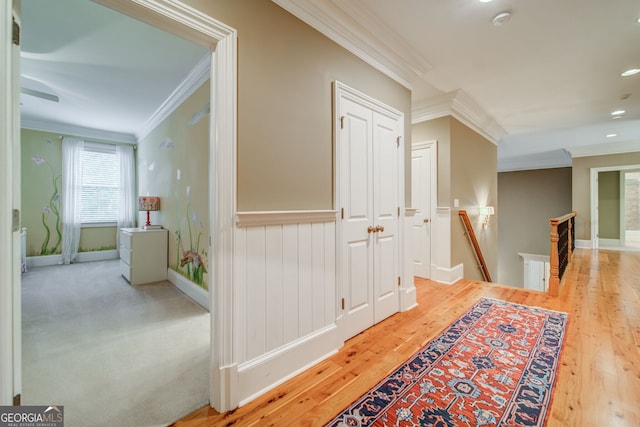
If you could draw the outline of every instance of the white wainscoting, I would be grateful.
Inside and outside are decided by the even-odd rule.
[[[432,234],[435,241],[435,246],[433,243],[431,274],[434,281],[447,284],[452,284],[464,277],[464,267],[462,263],[455,266],[451,266],[451,208],[447,207],[436,207],[435,224],[432,224]]]
[[[234,284],[236,352],[238,365],[238,400],[242,405],[337,351],[343,344],[336,323],[338,303],[336,284],[336,211],[295,211],[291,212],[256,212],[238,213],[234,238]]]
[[[400,306],[400,311],[407,311],[417,306],[417,298],[414,275],[414,262],[415,256],[414,251],[416,246],[414,241],[416,238],[413,228],[413,223],[417,210],[413,208],[405,208],[404,235],[404,250],[401,256],[404,271],[401,289]]]

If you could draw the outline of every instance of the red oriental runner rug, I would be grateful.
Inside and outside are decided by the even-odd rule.
[[[547,417],[568,318],[567,314],[490,299],[482,299],[401,366],[326,425],[329,426],[544,426]]]

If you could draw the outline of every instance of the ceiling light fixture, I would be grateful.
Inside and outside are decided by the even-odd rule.
[[[625,77],[634,75],[640,73],[640,69],[636,68],[632,69],[630,69],[625,71],[621,73],[621,76]]]
[[[622,115],[626,113],[626,111],[621,109],[622,110],[616,110],[612,112],[611,113],[612,116],[618,116]]]
[[[492,22],[494,26],[500,26],[504,24],[510,20],[511,14],[510,12],[506,11],[500,13],[493,18]]]
[[[607,134],[606,137],[607,138],[612,138],[618,135],[614,133],[609,133],[611,134]]]
[[[493,1],[491,0],[478,0],[482,3],[487,3]]]

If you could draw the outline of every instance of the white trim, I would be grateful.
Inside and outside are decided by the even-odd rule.
[[[339,3],[329,0],[272,0],[278,5],[323,34],[371,66],[407,88],[412,89],[411,83],[432,69],[431,65],[422,57],[420,53],[408,47],[392,29],[388,28],[386,24],[372,13],[366,13],[366,9],[346,2]]]
[[[243,405],[299,374],[336,353],[342,345],[341,336],[336,325],[330,325],[324,328],[252,360],[237,366],[237,373],[240,388],[245,396],[238,404]]]
[[[414,124],[450,115],[458,120],[493,143],[498,144],[499,140],[507,134],[507,133],[494,118],[490,115],[472,98],[462,90],[456,90],[435,98],[420,106],[412,109],[412,124]]]
[[[21,128],[47,132],[56,133],[90,139],[95,139],[132,144],[138,143],[135,135],[124,133],[97,129],[62,123],[56,123],[38,120],[23,120],[21,124]]]
[[[167,280],[175,286],[186,295],[202,307],[208,311],[210,311],[209,306],[209,293],[202,288],[178,273],[174,270],[169,268],[167,271]]]
[[[622,247],[623,245],[621,239],[620,239],[599,238],[598,241],[598,247],[602,249],[607,248],[618,247]]]
[[[432,278],[434,281],[445,284],[453,284],[464,277],[464,272],[463,263],[457,265],[450,268],[440,266],[433,264],[431,268]]]
[[[195,66],[189,74],[152,115],[136,133],[138,141],[142,140],[171,114],[203,84],[210,78],[211,70],[211,53],[207,53]]]
[[[333,210],[311,210],[307,211],[267,211],[245,212],[237,212],[236,217],[236,227],[249,227],[293,224],[323,222],[337,221],[337,211]]]
[[[0,73],[0,82],[3,95],[0,99],[0,132],[1,136],[0,153],[0,206],[4,207],[0,211],[0,261],[0,379],[0,405],[12,405],[14,388],[14,303],[13,264],[12,256],[13,250],[13,240],[11,208],[13,207],[13,183],[12,179],[13,139],[14,103],[11,95],[14,74],[13,59],[13,46],[11,40],[13,8],[13,0],[1,2],[0,9]]]
[[[576,239],[575,243],[575,247],[578,248],[587,249],[591,249],[593,248],[593,244],[591,240],[586,240]]]
[[[598,172],[621,171],[640,169],[640,165],[636,164],[634,165],[608,166],[590,168],[590,240],[593,248],[598,250],[601,239],[598,238],[599,231],[598,216]]]
[[[119,258],[119,251],[115,249],[111,250],[97,251],[79,252],[77,257],[74,263],[101,261],[117,259]],[[27,257],[27,268],[58,265],[62,265],[62,257],[59,253],[54,255],[32,256]]]
[[[234,332],[234,311],[236,302],[233,298],[233,223],[236,207],[237,90],[237,33],[235,29],[177,0],[94,0],[99,3],[113,8],[122,13],[187,39],[211,48],[212,52],[211,69],[211,103],[209,197],[211,241],[211,272],[208,286],[211,311],[211,336],[210,403],[217,411],[222,412],[233,409],[238,406],[237,389],[237,366],[234,353],[234,343],[238,338]]]

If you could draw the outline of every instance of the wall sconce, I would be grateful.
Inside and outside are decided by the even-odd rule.
[[[482,227],[483,229],[487,229],[490,218],[490,216],[494,214],[494,207],[490,206],[482,206],[478,207],[478,213],[482,219]]]
[[[146,211],[147,213],[146,218],[146,222],[145,226],[150,226],[150,211],[158,211],[160,208],[160,201],[159,197],[155,196],[140,196],[138,199],[139,211]]]

